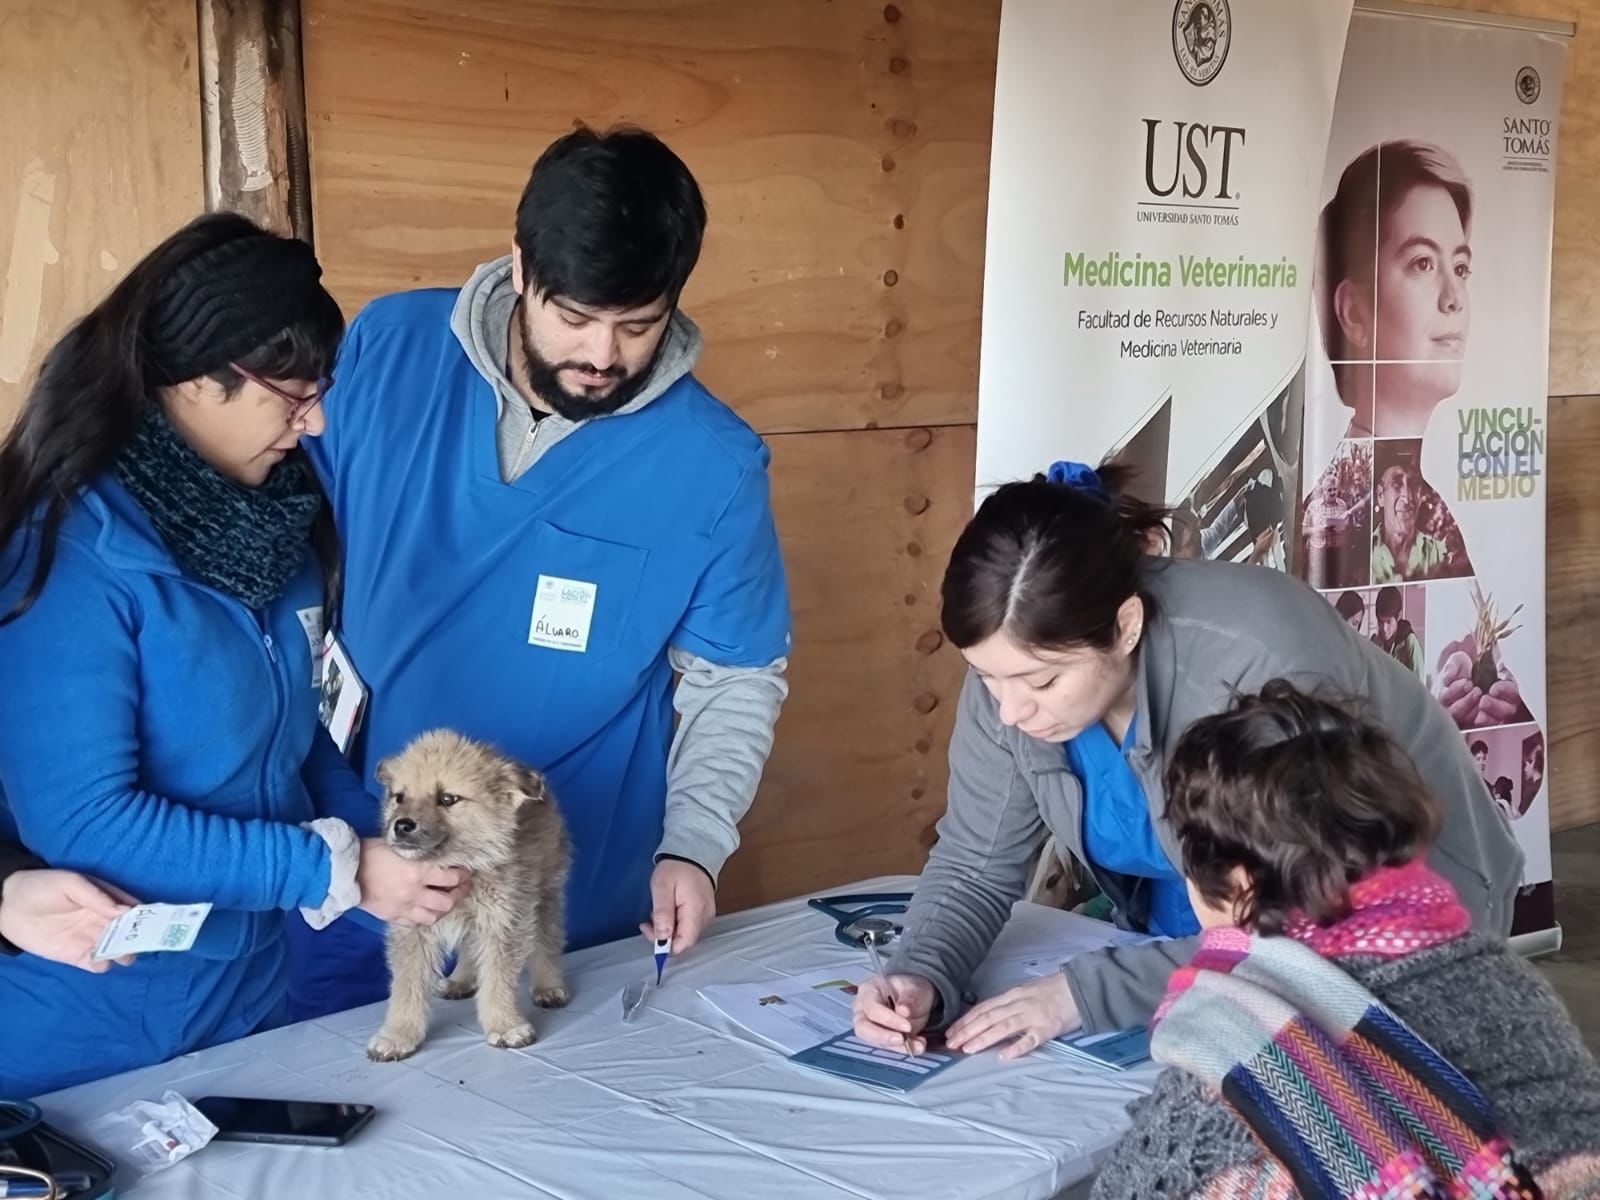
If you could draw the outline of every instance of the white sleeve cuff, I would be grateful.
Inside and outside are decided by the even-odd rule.
[[[318,908],[302,906],[299,910],[309,926],[315,930],[323,929],[348,910],[359,905],[361,897],[357,876],[360,862],[360,842],[351,826],[343,820],[332,818],[320,818],[301,826],[321,837],[327,843],[330,853],[330,881],[327,895]]]

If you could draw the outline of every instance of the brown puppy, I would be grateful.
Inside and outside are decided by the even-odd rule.
[[[385,938],[392,988],[384,1024],[366,1047],[369,1059],[393,1061],[414,1054],[426,1037],[430,1004],[448,950],[458,949],[458,963],[444,984],[443,995],[454,999],[477,993],[477,1017],[489,1043],[500,1048],[533,1044],[537,1035],[518,1007],[516,992],[523,963],[529,963],[534,1004],[557,1008],[569,1002],[561,961],[565,938],[563,899],[571,852],[564,823],[542,775],[487,746],[445,729],[423,733],[401,752],[379,763],[375,774],[385,789],[384,836],[396,853],[408,859],[467,868],[472,874],[469,892],[453,912],[431,927],[391,925]]]

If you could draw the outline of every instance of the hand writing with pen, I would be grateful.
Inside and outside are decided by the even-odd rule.
[[[944,1037],[946,1047],[970,1055],[1000,1045],[1002,1060],[1015,1060],[1081,1023],[1066,977],[1058,972],[1009,989],[976,1005],[950,1026]],[[862,1040],[893,1049],[902,1049],[909,1039],[911,1054],[922,1054],[928,1046],[925,1031],[938,997],[932,981],[916,974],[890,974],[886,979],[894,995],[885,995],[884,985],[874,978],[861,983],[854,1004],[854,1031]]]

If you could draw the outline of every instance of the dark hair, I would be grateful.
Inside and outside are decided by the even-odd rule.
[[[1349,886],[1379,867],[1402,865],[1421,854],[1438,832],[1438,807],[1405,752],[1381,729],[1338,702],[1301,692],[1285,680],[1273,680],[1256,695],[1237,696],[1227,711],[1197,720],[1181,737],[1167,769],[1165,817],[1174,827],[1182,851],[1184,872],[1204,898],[1221,908],[1233,903],[1240,924],[1269,934],[1281,932],[1293,916],[1322,924],[1349,914]],[[1242,867],[1250,881],[1244,895],[1237,895],[1232,871]]]
[[[1470,753],[1475,755],[1481,752],[1487,755],[1489,750],[1487,743],[1480,739],[1472,741],[1470,748]]]
[[[0,583],[7,583],[31,561],[31,577],[20,597],[0,618],[5,624],[28,610],[43,589],[54,561],[60,527],[76,491],[110,468],[149,406],[158,404],[162,380],[150,334],[152,317],[167,278],[201,255],[241,238],[263,238],[266,232],[242,215],[216,212],[199,217],[172,234],[138,262],[98,305],[74,323],[46,354],[16,422],[0,446],[0,550],[11,564]],[[300,318],[236,360],[246,369],[272,379],[320,380],[329,373],[345,324],[337,303],[318,284]],[[336,608],[341,584],[340,548],[330,509],[324,504],[311,536],[324,578],[325,605]],[[244,381],[233,369],[222,367],[209,373],[231,396]],[[316,487],[315,475],[301,453],[299,463]],[[285,253],[305,254],[304,248],[286,246]]]
[[[1398,588],[1391,586],[1385,586],[1378,591],[1375,602],[1376,615],[1381,619],[1389,617],[1399,617],[1403,610],[1402,596]]]
[[[1365,603],[1359,593],[1348,589],[1340,595],[1335,605],[1336,611],[1347,620],[1352,617],[1365,612]]]
[[[942,582],[942,627],[955,647],[966,649],[1003,630],[1022,646],[1041,649],[1108,648],[1116,641],[1118,609],[1131,595],[1141,595],[1148,613],[1154,613],[1153,599],[1140,588],[1146,556],[1168,536],[1168,512],[1126,493],[1133,471],[1125,466],[1110,464],[1098,468],[1100,490],[1046,480],[1045,475],[1003,485],[986,498],[956,542]]]
[[[1370,147],[1346,166],[1334,195],[1322,211],[1319,234],[1323,256],[1324,284],[1318,296],[1319,316],[1327,358],[1337,364],[1374,356],[1354,353],[1348,346],[1336,312],[1335,293],[1340,283],[1350,280],[1364,287],[1374,287],[1374,252],[1382,221],[1393,213],[1416,188],[1431,186],[1443,188],[1455,203],[1463,228],[1470,231],[1473,203],[1470,183],[1456,158],[1440,146],[1416,140],[1394,140]]]
[[[516,235],[525,281],[540,296],[561,296],[596,308],[625,309],[647,304],[663,296],[674,306],[699,257],[706,217],[705,204],[695,179],[681,159],[653,134],[631,127],[616,127],[602,134],[581,125],[546,148],[535,164],[516,211]]]

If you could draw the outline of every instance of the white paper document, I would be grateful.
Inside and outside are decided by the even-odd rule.
[[[700,989],[700,996],[735,1023],[793,1055],[852,1030],[852,1005],[859,983],[872,972],[864,965],[857,970],[822,970],[795,977],[771,979],[754,983],[714,984]]]
[[[700,989],[699,995],[735,1023],[792,1055],[852,1031],[852,1005],[859,984],[873,973],[865,962],[858,967],[820,970],[789,978],[772,978],[750,983],[712,984]],[[1108,923],[1037,904],[1019,901],[989,954],[974,976],[969,991],[980,999],[1057,970],[1063,962],[1080,953],[1150,940],[1146,936],[1122,931]]]
[[[204,922],[213,907],[210,903],[182,905],[157,903],[136,906],[109,923],[96,946],[93,958],[102,959],[161,951],[182,952],[192,947]]]

